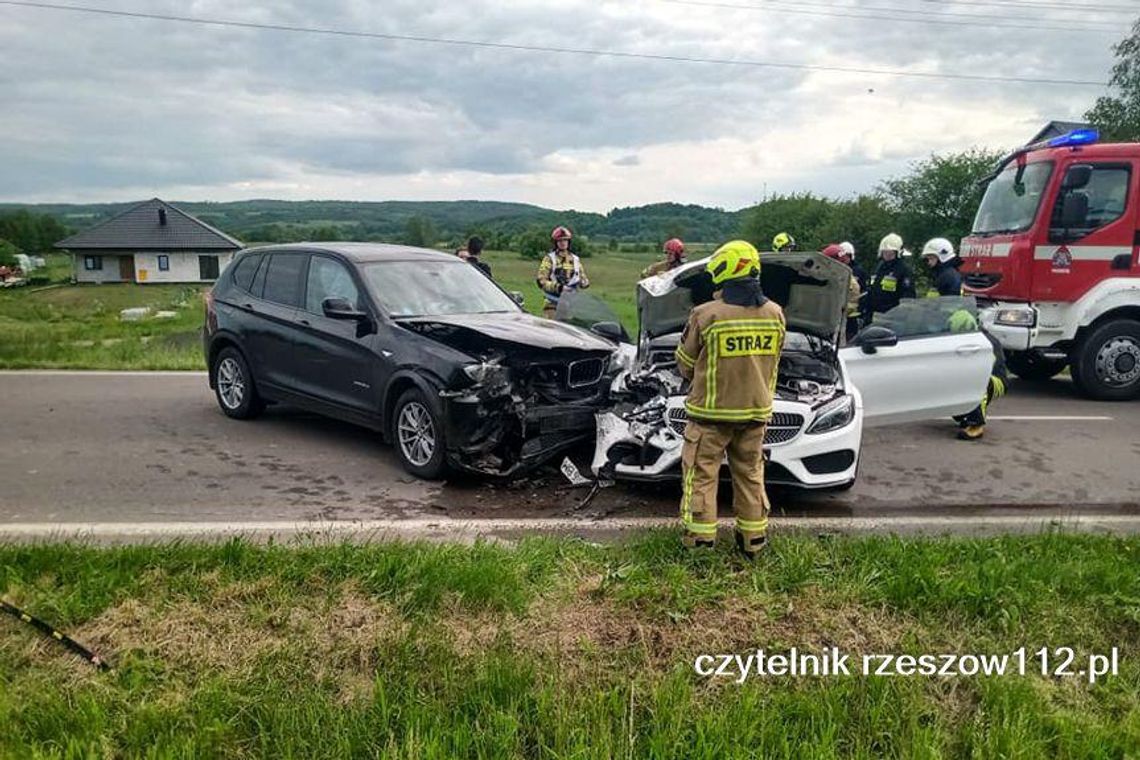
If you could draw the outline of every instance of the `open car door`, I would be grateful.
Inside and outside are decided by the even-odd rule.
[[[876,315],[873,324],[863,329],[850,346],[840,349],[839,354],[849,377],[862,396],[865,425],[872,426],[948,417],[966,413],[978,406],[985,392],[994,359],[991,342],[976,328],[966,332],[951,332],[950,316],[963,308],[976,318],[976,305],[972,297],[941,297],[904,300],[899,306],[884,314]]]

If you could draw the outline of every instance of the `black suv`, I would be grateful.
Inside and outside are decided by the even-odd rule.
[[[225,415],[239,419],[255,417],[267,403],[282,402],[378,430],[392,443],[405,469],[419,477],[436,478],[450,467],[487,474],[509,475],[539,463],[594,433],[594,413],[606,404],[608,367],[615,345],[586,330],[524,313],[515,299],[477,269],[453,256],[429,250],[384,244],[336,243],[273,246],[242,251],[208,294],[204,344],[211,386]]]

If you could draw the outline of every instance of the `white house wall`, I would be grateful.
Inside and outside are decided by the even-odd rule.
[[[82,283],[94,283],[121,282],[119,267],[119,256],[114,254],[102,254],[102,270],[85,270],[85,254],[77,253],[75,257],[75,271],[76,281]]]
[[[199,255],[217,256],[219,274],[225,270],[234,255],[230,252],[209,251],[211,252],[186,252],[152,253],[143,252],[135,254],[135,281],[146,284],[157,283],[171,283],[200,282]],[[161,254],[169,257],[169,271],[160,271],[158,259]]]

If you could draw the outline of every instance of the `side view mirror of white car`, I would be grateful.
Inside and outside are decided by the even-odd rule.
[[[865,354],[875,354],[879,348],[896,346],[899,341],[897,334],[889,328],[879,325],[870,325],[856,336],[852,343],[860,347]]]

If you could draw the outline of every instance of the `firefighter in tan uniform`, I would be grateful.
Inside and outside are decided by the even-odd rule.
[[[744,241],[729,242],[717,250],[706,266],[720,292],[714,300],[693,308],[676,354],[678,368],[692,384],[685,404],[689,419],[685,432],[682,459],[683,491],[681,507],[685,546],[714,546],[717,527],[717,489],[720,468],[726,453],[732,478],[737,545],[749,558],[755,555],[766,543],[769,507],[764,485],[763,446],[767,421],[771,418],[778,364],[786,330],[782,308],[762,295],[759,278],[760,260],[756,248]]]
[[[542,258],[536,277],[536,283],[542,291],[544,298],[543,316],[550,319],[555,317],[560,297],[565,292],[588,288],[590,283],[580,257],[571,250],[572,232],[564,226],[558,226],[551,233],[553,249]]]
[[[677,238],[672,238],[664,243],[663,249],[666,259],[654,263],[644,269],[641,273],[642,280],[677,268],[685,263],[685,251],[683,242]]]

